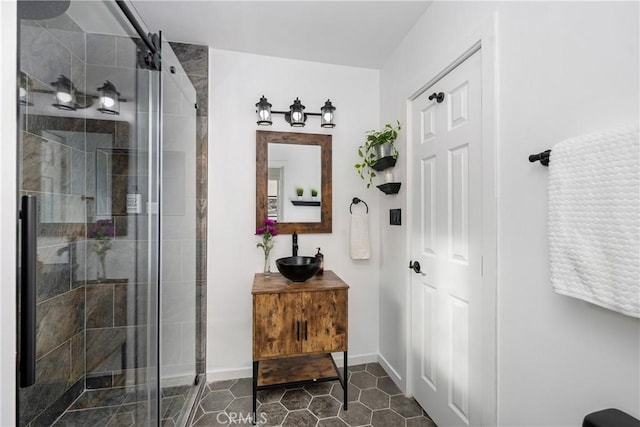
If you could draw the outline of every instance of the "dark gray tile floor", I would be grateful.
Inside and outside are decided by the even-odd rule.
[[[98,426],[116,427],[133,426],[148,426],[148,394],[145,386],[110,388],[90,390],[85,390],[54,423],[55,427]],[[191,387],[170,387],[163,390],[162,407],[162,427],[175,426],[180,414],[186,403]]]
[[[405,397],[378,363],[349,367],[348,398],[349,402],[347,412],[342,409],[343,388],[338,381],[311,384],[293,388],[285,387],[258,391],[258,426],[306,427],[333,427],[356,426],[391,427],[437,427],[414,399]],[[206,385],[194,416],[192,426],[203,427],[251,425],[252,397],[252,381],[249,377],[244,379],[211,382]]]

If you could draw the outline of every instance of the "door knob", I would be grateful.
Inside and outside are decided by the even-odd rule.
[[[422,274],[423,276],[427,275],[421,271],[421,267],[419,262],[417,261],[410,261],[409,268],[413,270],[415,273]]]
[[[442,103],[444,100],[445,95],[443,92],[435,93],[435,92],[427,98],[430,100],[436,99],[437,104],[438,103]]]

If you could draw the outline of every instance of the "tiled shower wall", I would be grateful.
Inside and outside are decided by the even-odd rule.
[[[86,253],[84,196],[86,178],[84,137],[73,139],[59,138],[54,134],[41,132],[38,121],[32,119],[31,115],[46,116],[36,105],[21,108],[21,161],[20,194],[35,194],[40,202],[41,222],[38,239],[36,334],[37,360],[36,382],[33,386],[20,390],[20,424],[49,425],[66,406],[84,390],[85,359],[85,293],[86,265],[84,257],[77,255]],[[27,77],[27,88],[46,87],[61,74],[71,77],[76,83],[78,90],[85,91],[86,55],[84,32],[66,15],[42,21],[21,21],[20,44],[20,67]],[[85,119],[83,115],[74,120],[75,129],[82,135],[85,128]],[[73,263],[68,261],[71,250],[77,259]],[[44,170],[48,170],[48,181],[40,178]],[[76,240],[73,245],[69,244],[70,237]]]
[[[208,57],[208,47],[204,46],[170,42],[170,44],[196,91],[198,108],[196,115],[196,138],[197,142],[196,153],[196,177],[197,181],[196,190],[197,196],[196,225],[196,310],[198,315],[196,322],[196,370],[198,374],[206,373],[206,317],[207,261],[207,229],[208,189],[207,180],[208,136],[208,72],[209,68]]]

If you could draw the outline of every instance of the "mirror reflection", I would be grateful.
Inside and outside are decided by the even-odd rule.
[[[81,230],[86,222],[91,224],[101,219],[109,219],[116,225],[116,236],[127,235],[127,222],[126,199],[129,186],[135,186],[137,166],[131,150],[114,148],[129,145],[129,123],[102,120],[40,115],[29,115],[29,133],[25,132],[23,147],[24,190],[38,192],[40,197],[40,221],[39,234],[44,235],[66,235],[71,228]]]
[[[268,143],[268,217],[280,222],[321,222],[321,217],[321,151],[320,146]]]

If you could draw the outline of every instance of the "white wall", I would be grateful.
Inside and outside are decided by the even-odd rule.
[[[349,285],[349,353],[356,361],[374,360],[378,349],[378,273],[379,253],[374,248],[371,261],[352,261],[349,257],[348,235],[349,227],[349,206],[353,197],[360,197],[369,204],[370,212],[372,247],[378,248],[379,234],[375,226],[378,222],[378,189],[368,190],[352,168],[358,158],[356,148],[363,140],[365,131],[377,127],[379,122],[379,72],[374,70],[299,61],[217,50],[210,50],[210,107],[208,273],[207,342],[207,368],[210,378],[250,374],[252,337],[251,333],[252,309],[251,289],[254,273],[262,271],[263,257],[261,249],[256,248],[255,221],[255,142],[256,121],[255,104],[263,94],[273,105],[273,110],[284,110],[298,96],[311,112],[318,112],[328,97],[336,107],[336,128],[328,131],[319,127],[319,117],[310,117],[301,132],[332,134],[333,186],[333,234],[303,234],[299,236],[299,254],[313,255],[316,247],[321,247],[325,257],[325,268],[333,270]],[[271,258],[274,271],[273,259],[291,254],[291,235],[277,236]],[[260,130],[294,131],[280,115],[274,115],[274,126]]]
[[[17,163],[16,142],[16,58],[17,36],[16,0],[0,1],[0,55],[3,59],[0,63],[0,140],[4,142],[0,159],[0,202],[5,208],[0,210],[0,284],[0,356],[0,425],[5,426],[15,425],[15,397],[16,323],[16,286],[16,219],[16,167]]]
[[[579,426],[585,413],[614,406],[640,418],[640,321],[553,292],[550,285],[546,231],[546,198],[547,168],[527,163],[527,155],[547,149],[564,138],[637,121],[639,112],[639,12],[638,3],[554,2],[527,3],[434,2],[383,67],[381,74],[381,123],[405,117],[407,99],[470,46],[472,36],[497,13],[498,27],[498,301],[498,423],[504,426]],[[407,311],[406,243],[403,231],[381,226],[380,309],[380,355],[404,378],[406,371],[406,325],[403,313]],[[406,143],[404,133],[399,143],[402,154]],[[405,198],[401,195],[398,207],[406,208]],[[398,169],[405,172],[401,153]],[[380,210],[385,212],[388,202],[380,203]]]

